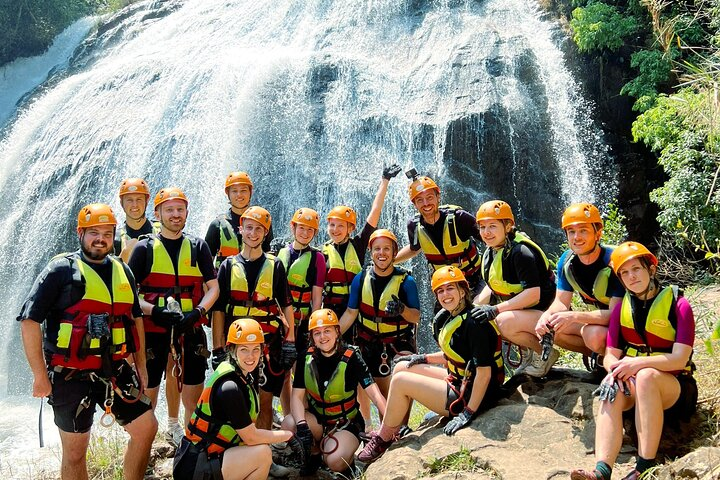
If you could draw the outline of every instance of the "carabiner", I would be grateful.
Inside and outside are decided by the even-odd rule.
[[[380,366],[378,367],[378,371],[381,375],[386,376],[390,374],[391,373],[391,369],[388,363],[388,355],[386,349],[384,345],[384,349],[380,356],[381,362]]]

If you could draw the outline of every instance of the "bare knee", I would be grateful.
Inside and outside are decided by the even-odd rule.
[[[353,460],[351,454],[350,458],[345,458],[341,455],[331,455],[326,457],[325,461],[327,465],[332,471],[337,472],[341,472],[347,469],[350,464]]]
[[[581,334],[584,342],[587,347],[594,352],[601,354],[604,353],[606,346],[607,329],[603,328],[587,328],[587,325],[585,329],[584,327]]]
[[[636,373],[635,378],[635,385],[638,392],[638,397],[642,397],[642,393],[656,388],[659,379],[662,374],[657,369],[651,368],[643,368]]]
[[[143,414],[125,426],[125,429],[130,436],[132,441],[139,442],[146,444],[152,444],[158,429],[158,423],[156,418],[152,411],[148,411]]]

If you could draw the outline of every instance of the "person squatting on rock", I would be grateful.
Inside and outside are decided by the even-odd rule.
[[[252,372],[257,372],[263,356],[263,330],[257,321],[246,317],[234,321],[229,328],[227,338],[226,359],[219,364],[208,380],[193,413],[174,460],[173,478],[177,480],[263,480],[267,478],[272,464],[272,454],[269,444],[287,442],[295,455],[302,460],[303,450],[299,441],[292,432],[285,430],[273,431],[256,426],[259,410],[259,400]]]
[[[356,228],[357,216],[356,211],[347,206],[336,206],[327,214],[327,232],[330,239],[323,246],[322,250],[326,261],[327,270],[323,295],[323,307],[332,309],[339,318],[347,308],[351,283],[355,276],[362,271],[370,236],[377,228],[390,180],[396,176],[401,170],[397,164],[383,168],[382,178],[366,221],[359,235],[352,235]],[[370,401],[361,388],[357,393],[361,413],[365,421],[366,429],[371,427]],[[343,336],[347,344],[355,344],[355,328],[353,324]]]
[[[482,284],[480,275],[481,259],[476,243],[481,237],[473,215],[456,205],[440,205],[440,188],[430,177],[417,175],[416,171],[412,169],[406,173],[412,180],[408,188],[409,197],[418,212],[407,224],[408,236],[410,244],[402,248],[396,256],[395,263],[400,263],[414,257],[422,250],[433,271],[447,265],[454,265],[462,270],[470,286],[473,297],[478,294]]]
[[[545,376],[560,355],[556,349],[552,349],[547,360],[543,361],[541,357],[541,346],[535,334],[535,327],[539,318],[552,302],[555,292],[554,275],[544,251],[525,234],[516,230],[513,212],[506,202],[499,200],[492,200],[482,204],[477,211],[476,218],[482,239],[487,247],[483,255],[481,272],[486,285],[475,300],[479,306],[471,313],[476,320],[483,321],[495,319],[503,339],[519,346],[523,352],[521,365],[515,370],[515,374],[524,373],[538,377]]]
[[[393,260],[398,250],[397,237],[388,229],[378,229],[371,235],[369,245],[373,264],[355,277],[351,285],[348,307],[340,320],[341,331],[345,332],[356,322],[356,341],[362,356],[382,394],[386,397],[389,389],[392,361],[395,356],[416,353],[415,326],[420,320],[420,308],[417,287],[414,278],[401,268],[393,266]]]
[[[547,334],[560,347],[583,354],[585,358],[593,358],[595,362],[586,362],[590,370],[602,369],[602,362],[597,360],[605,352],[607,328],[611,310],[620,302],[624,294],[624,289],[609,265],[613,248],[601,244],[603,229],[603,221],[599,211],[595,206],[588,203],[575,203],[567,207],[562,216],[562,227],[566,235],[569,247],[559,258],[556,271],[557,289],[553,303],[542,315],[535,326],[535,332],[540,340]],[[587,305],[588,310],[572,310],[571,305],[574,291],[578,293],[583,302]]]
[[[100,424],[110,426],[115,421],[129,433],[130,438],[124,458],[123,473],[125,479],[143,479],[153,440],[157,431],[157,422],[152,412],[150,399],[142,393],[148,381],[145,354],[145,337],[135,280],[131,271],[120,259],[111,255],[117,222],[111,208],[104,204],[90,204],[79,210],[77,224],[80,251],[55,256],[37,278],[17,318],[21,323],[23,346],[33,374],[33,397],[49,397],[48,402],[53,408],[55,423],[59,429],[62,449],[61,476],[64,480],[88,479],[86,457],[96,405],[105,409]],[[132,356],[133,366],[126,360]]]
[[[665,419],[688,420],[696,410],[698,390],[693,376],[694,366],[691,360],[695,333],[695,326],[692,308],[676,286],[662,286],[656,278],[658,259],[642,244],[635,242],[624,242],[613,251],[610,264],[627,291],[622,300],[611,312],[604,363],[607,375],[595,393],[601,400],[596,416],[595,453],[597,464],[592,471],[580,469],[572,471],[570,478],[574,480],[610,480],[613,466],[622,445],[623,433],[623,412],[634,409],[634,421],[638,439],[638,455],[636,467],[622,480],[637,480],[647,470],[654,465]]]
[[[309,320],[310,346],[305,355],[299,359],[293,383],[292,414],[283,419],[283,428],[296,431],[305,451],[305,464],[301,466],[300,475],[308,475],[314,473],[320,465],[320,458],[332,471],[341,472],[349,479],[355,475],[351,469],[355,452],[360,444],[360,435],[365,427],[357,399],[359,389],[365,390],[377,407],[380,415],[385,415],[385,399],[375,383],[357,347],[345,343],[340,332],[338,317],[331,309],[321,309],[312,313]]]
[[[478,413],[494,406],[500,397],[505,375],[502,354],[502,343],[495,320],[477,321],[470,316],[473,308],[469,286],[461,270],[453,266],[446,266],[435,271],[432,278],[432,289],[442,307],[433,320],[433,335],[440,347],[440,352],[395,357],[396,366],[393,374],[385,413],[380,430],[371,436],[370,440],[358,456],[358,460],[366,463],[373,462],[382,455],[394,440],[414,399],[434,412],[450,418],[443,431],[448,435],[452,435],[470,423]]]
[[[159,385],[166,368],[168,354],[172,355],[174,363],[172,375],[177,383],[185,411],[184,424],[188,421],[202,391],[209,354],[205,334],[202,326],[207,324],[206,314],[218,297],[218,286],[209,249],[203,240],[183,233],[188,214],[188,200],[183,191],[176,187],[168,187],[160,190],[154,198],[155,217],[162,223],[160,233],[143,238],[136,245],[130,258],[129,265],[139,285],[140,304],[143,311],[148,355],[148,393],[155,407],[158,397]]]

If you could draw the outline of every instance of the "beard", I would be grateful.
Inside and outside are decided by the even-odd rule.
[[[108,245],[104,242],[94,242],[89,248],[85,246],[85,244],[81,242],[81,251],[88,259],[97,261],[104,260],[107,256],[111,252],[113,247],[112,245]]]

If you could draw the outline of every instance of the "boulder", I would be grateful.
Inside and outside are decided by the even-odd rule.
[[[716,480],[720,479],[720,447],[702,447],[673,462],[658,469],[655,477],[659,480],[691,479],[710,480]]]

